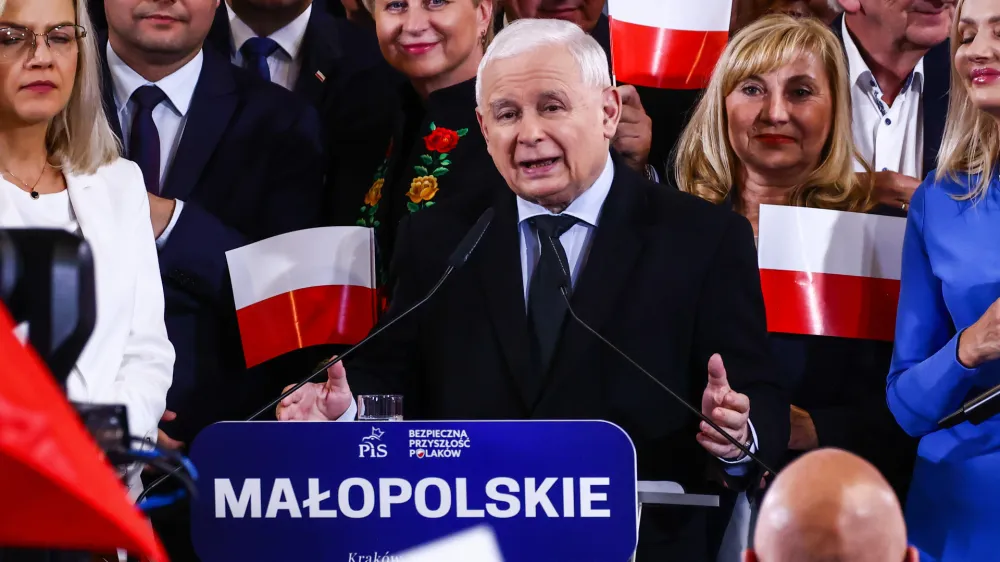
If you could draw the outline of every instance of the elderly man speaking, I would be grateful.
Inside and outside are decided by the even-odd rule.
[[[480,64],[477,87],[479,121],[497,170],[483,170],[483,182],[505,180],[509,189],[499,187],[477,201],[457,198],[407,218],[400,226],[394,270],[395,290],[386,322],[416,302],[436,283],[452,250],[484,210],[492,206],[496,216],[466,265],[425,305],[364,347],[353,361],[331,368],[326,383],[307,385],[280,403],[277,416],[283,420],[346,420],[355,417],[354,393],[403,393],[407,419],[606,419],[626,429],[637,447],[639,479],[678,481],[690,491],[706,490],[713,474],[734,484],[760,481],[760,474],[739,451],[569,317],[560,291],[569,273],[574,311],[584,320],[736,438],[757,450],[764,461],[777,462],[788,440],[788,404],[767,356],[765,317],[751,228],[743,218],[693,197],[650,183],[609,151],[623,105],[618,90],[611,85],[607,61],[599,45],[575,25],[557,20],[520,20],[499,33]],[[706,545],[705,509],[662,508],[643,510],[638,559],[709,561],[717,545]]]

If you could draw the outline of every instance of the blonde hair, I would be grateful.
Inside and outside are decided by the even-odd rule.
[[[979,177],[967,194],[956,196],[957,200],[981,199],[986,194],[992,179],[997,174],[997,160],[1000,155],[1000,127],[995,118],[975,107],[970,99],[966,85],[953,62],[950,82],[950,97],[945,129],[937,159],[936,179],[940,180],[946,176],[958,182],[957,174],[965,173]],[[957,5],[951,31],[951,60],[954,61],[960,42],[958,28],[961,11],[966,1],[960,0]]]
[[[66,107],[55,116],[46,135],[47,147],[50,155],[63,166],[65,171],[78,174],[89,174],[95,172],[99,167],[112,163],[120,157],[120,145],[109,123],[103,108],[101,66],[94,30],[89,15],[87,0],[76,0],[76,22],[86,30],[86,37],[80,39],[77,69],[72,93]]]
[[[730,42],[716,65],[710,83],[697,106],[675,149],[675,180],[679,189],[717,204],[725,200],[734,188],[741,165],[729,141],[725,98],[743,81],[751,76],[766,73],[793,62],[807,54],[815,55],[822,63],[828,75],[833,97],[833,124],[818,166],[803,183],[791,190],[789,205],[851,211],[866,211],[872,206],[872,177],[870,173],[861,179],[854,173],[854,161],[859,158],[854,147],[851,128],[849,77],[840,43],[831,30],[814,18],[795,18],[785,15],[768,15],[742,29]]]
[[[114,162],[120,156],[120,145],[111,128],[104,112],[101,88],[100,61],[88,10],[87,0],[75,0],[76,23],[86,30],[86,37],[80,39],[76,72],[73,88],[67,105],[53,118],[46,135],[46,147],[50,158],[68,172],[79,174],[90,174],[102,166]],[[6,10],[7,0],[0,0],[0,15]]]

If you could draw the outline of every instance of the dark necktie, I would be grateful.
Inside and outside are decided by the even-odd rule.
[[[528,317],[532,346],[532,355],[539,372],[543,376],[547,374],[561,334],[566,314],[566,305],[560,290],[562,284],[570,282],[568,273],[569,267],[567,257],[559,238],[574,225],[578,222],[577,218],[566,215],[541,215],[529,219],[529,223],[535,227],[540,244],[540,256],[530,281],[528,301]]]
[[[132,94],[131,101],[135,104],[129,138],[128,157],[139,165],[142,171],[147,191],[159,196],[160,162],[160,142],[158,130],[152,116],[153,109],[166,99],[165,93],[156,86],[147,85],[139,88]]]
[[[270,70],[268,66],[267,60],[280,46],[272,39],[264,37],[255,37],[247,40],[240,49],[244,62],[244,68],[254,72],[267,81],[271,81]]]

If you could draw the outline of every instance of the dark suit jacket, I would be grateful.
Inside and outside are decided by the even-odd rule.
[[[387,140],[393,131],[395,110],[399,103],[396,92],[405,79],[384,60],[373,31],[356,26],[345,19],[332,17],[322,2],[314,0],[302,45],[302,66],[293,91],[315,107],[320,115],[327,165],[327,200],[324,204],[324,222],[328,223],[342,212],[337,207],[341,191],[354,189],[360,184],[369,185],[371,174],[383,159]],[[225,57],[231,57],[233,47],[226,5],[220,4],[206,43]],[[339,0],[332,0],[327,4],[340,6]]]
[[[687,124],[703,90],[670,90],[636,86],[640,99],[647,114],[652,122],[653,134],[648,163],[655,167],[664,184],[672,181],[673,166],[672,155],[676,143]],[[603,47],[610,66],[611,58],[610,24],[606,15],[602,14],[590,35]],[[499,9],[495,22],[495,29],[498,33],[503,25],[503,11]]]
[[[315,110],[278,86],[264,82],[236,67],[210,49],[205,49],[203,68],[194,92],[182,137],[161,195],[185,201],[183,211],[159,257],[166,302],[166,326],[177,355],[173,383],[167,398],[167,408],[178,412],[178,421],[162,426],[173,437],[187,442],[209,422],[236,417],[241,412],[220,409],[218,396],[209,399],[211,387],[233,384],[225,395],[232,396],[239,385],[249,384],[238,332],[225,252],[258,240],[286,232],[318,226],[323,195],[321,146]],[[102,60],[106,113],[117,134],[121,136],[109,70]],[[235,398],[226,404],[236,409],[239,401]]]
[[[365,182],[338,189],[336,224],[374,226],[378,237],[380,263],[391,264],[397,224],[406,216],[457,198],[476,198],[485,193],[509,192],[489,153],[476,118],[475,79],[432,92],[426,100],[421,99],[409,84],[402,85],[398,98],[401,104],[386,113],[394,118],[393,136],[383,141],[384,161],[369,171]]]
[[[923,176],[916,179],[921,179],[937,166],[937,157],[944,131],[949,101],[950,74],[951,68],[950,42],[946,40],[928,51],[923,58],[924,68],[923,91],[921,96],[923,117]],[[843,15],[839,15],[832,24],[833,31],[843,44]]]
[[[578,325],[567,322],[548,380],[532,380],[520,258],[515,196],[509,192],[468,202],[456,200],[410,216],[401,223],[394,262],[395,292],[386,321],[419,300],[439,278],[449,254],[487,205],[495,208],[496,216],[466,265],[452,276],[432,301],[385,333],[347,366],[354,393],[404,393],[407,419],[607,419],[626,429],[637,447],[639,479],[679,481],[691,492],[710,489],[707,474],[721,465],[696,443],[698,420],[644,376]],[[748,222],[734,214],[671,188],[652,184],[616,161],[616,172],[588,258],[572,297],[575,310],[586,321],[688,401],[698,406],[707,381],[707,361],[714,352],[723,356],[732,388],[749,395],[764,462],[778,462],[788,440],[788,403],[768,355],[765,319],[752,234]],[[704,509],[650,509],[643,511],[640,559],[699,561],[709,559]]]

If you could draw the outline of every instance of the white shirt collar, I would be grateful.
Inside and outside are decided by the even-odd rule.
[[[841,31],[848,65],[850,84],[859,86],[867,92],[873,89],[874,76],[861,55],[860,51],[848,30],[845,16],[842,20]],[[909,89],[911,83],[915,83],[918,91],[922,94],[923,86],[923,76],[924,72],[923,57],[918,62],[904,86],[903,91]]]
[[[310,4],[305,11],[285,26],[272,33],[269,38],[275,41],[284,52],[294,61],[299,57],[311,14],[312,4]],[[233,11],[228,2],[224,2],[226,6],[230,27],[232,46],[237,53],[246,41],[258,35]]]
[[[126,105],[135,91],[145,85],[154,85],[160,88],[164,93],[176,112],[181,116],[185,116],[189,109],[195,88],[199,79],[203,64],[203,53],[200,49],[194,58],[173,73],[154,83],[148,81],[125,63],[114,51],[109,41],[107,48],[107,58],[110,71],[113,78],[115,102],[119,111]]]
[[[614,176],[614,165],[609,153],[604,169],[593,185],[572,202],[562,214],[570,215],[589,225],[597,227],[601,210],[611,187]],[[546,214],[551,215],[550,211],[539,205],[525,200],[518,196],[516,199],[519,224],[533,217]]]

